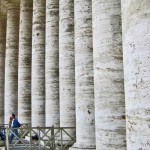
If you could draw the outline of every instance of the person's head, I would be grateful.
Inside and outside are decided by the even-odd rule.
[[[12,114],[12,119],[16,118],[15,117],[15,114]]]

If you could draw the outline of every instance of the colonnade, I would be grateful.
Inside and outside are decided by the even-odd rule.
[[[150,4],[148,0],[139,1],[135,0],[56,0],[1,0],[0,27],[0,123],[8,123],[9,117],[14,112],[21,123],[30,123],[34,126],[39,126],[76,127],[76,142],[69,150],[79,149],[117,150],[125,150],[150,149],[149,138],[150,132],[149,128],[150,124],[150,105],[149,100],[150,96],[149,92],[150,88],[150,32],[149,28],[150,18]]]

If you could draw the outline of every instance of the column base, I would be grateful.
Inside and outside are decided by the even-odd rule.
[[[76,143],[71,147],[70,146],[69,150],[96,150],[96,146],[94,145],[89,145],[87,144],[86,146],[84,142],[84,144],[82,143]],[[87,147],[87,145],[88,145],[88,146]]]
[[[74,142],[70,142],[69,140],[63,140],[63,143],[62,144],[64,145],[68,144],[68,146],[72,146]],[[61,141],[60,139],[58,140],[57,138],[56,143],[56,144],[61,145]],[[69,145],[68,143],[69,141]]]

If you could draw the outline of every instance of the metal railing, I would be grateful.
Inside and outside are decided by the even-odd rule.
[[[9,124],[0,124],[0,131],[3,133],[4,137],[4,138],[3,140],[1,136],[1,138],[2,142],[4,140],[4,145],[2,145],[6,148],[4,149],[8,149],[6,145],[7,145],[7,141],[6,138],[10,136],[10,135],[9,133],[7,137],[6,129],[9,127]],[[20,128],[19,129],[19,135],[22,135],[23,133],[24,127],[27,127],[31,125],[29,124],[22,124]],[[8,139],[9,139],[10,138],[8,138]]]
[[[0,124],[0,132],[2,132],[4,136],[4,138],[3,140],[1,136],[1,138],[2,142],[4,139],[4,145],[5,149],[7,149],[6,146],[6,141],[5,137],[6,133],[6,126],[9,124]]]
[[[20,147],[24,147],[23,150],[57,150],[66,150],[75,143],[76,138],[75,131],[75,127],[53,127],[55,126],[49,127],[29,127],[28,125],[24,125],[19,128],[7,128],[9,127],[4,128],[4,132],[6,129],[6,146],[7,150],[16,150],[14,149],[20,146]],[[13,133],[14,137],[12,144],[9,143],[9,139],[11,133],[12,135]],[[37,135],[38,139],[34,139],[33,137],[35,137],[32,135]],[[16,130],[18,130],[18,134],[16,134]]]
[[[21,124],[21,128],[20,126],[18,130],[19,130],[19,136],[24,136],[22,135],[27,136],[23,133],[25,133],[26,129],[27,128],[31,126],[31,124]]]

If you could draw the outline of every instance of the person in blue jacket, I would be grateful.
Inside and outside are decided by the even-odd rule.
[[[11,143],[14,137],[16,135],[17,137],[18,135],[18,128],[21,126],[17,119],[15,118],[15,114],[12,114],[12,121],[11,128],[16,128],[11,130],[13,131],[10,133],[10,143]],[[15,134],[15,135],[14,135],[14,134]]]

